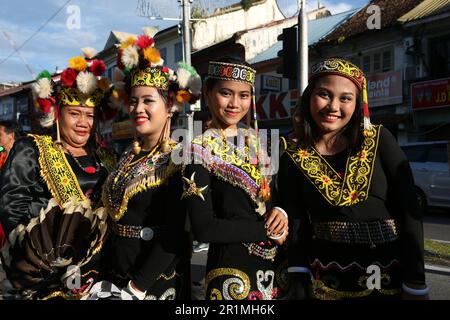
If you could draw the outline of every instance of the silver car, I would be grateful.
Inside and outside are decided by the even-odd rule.
[[[401,146],[410,162],[416,186],[416,193],[420,204],[423,210],[428,206],[435,207],[450,208],[450,142],[446,141],[437,141],[433,142],[425,142],[411,143]]]

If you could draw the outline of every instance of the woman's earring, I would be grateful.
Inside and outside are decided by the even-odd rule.
[[[135,133],[132,149],[133,154],[138,155],[141,151],[142,149],[138,140],[136,136],[136,133]]]
[[[170,131],[168,123],[170,122],[171,118],[172,117],[168,117],[166,121],[166,123],[163,130],[163,138],[161,144],[161,151],[164,153],[166,153],[170,151],[170,140],[167,134],[167,130],[169,129]]]
[[[248,148],[250,145],[250,121],[251,123],[250,112],[251,112],[250,109],[249,109],[246,116],[246,122],[247,130],[245,138],[245,143]]]

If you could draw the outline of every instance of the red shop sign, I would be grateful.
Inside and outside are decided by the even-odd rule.
[[[450,77],[445,79],[434,80],[428,81],[415,83],[411,84],[411,91],[412,107],[415,109],[420,109],[440,107],[446,107],[450,106]]]

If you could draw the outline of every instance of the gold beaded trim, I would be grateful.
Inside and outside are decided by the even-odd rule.
[[[369,192],[378,145],[381,125],[372,125],[372,133],[364,138],[362,149],[356,154],[350,155],[347,160],[345,175],[343,179],[324,158],[312,147],[304,148],[291,144],[286,151],[289,156],[294,162],[298,168],[328,202],[334,206],[350,206],[367,199]]]
[[[208,287],[210,282],[214,279],[218,277],[225,276],[229,277],[228,285],[224,283],[223,292],[220,289],[214,288],[211,289],[210,300],[220,300],[224,297],[230,297],[235,300],[242,300],[246,299],[250,291],[250,281],[249,276],[245,273],[237,269],[231,268],[217,268],[219,269],[214,269],[208,272],[205,280],[205,284],[206,288]],[[239,288],[242,284],[243,288]]]
[[[60,207],[65,203],[74,198],[79,201],[85,201],[86,197],[82,191],[75,174],[70,166],[64,153],[61,148],[55,146],[52,137],[29,134],[29,136],[33,138],[39,150],[39,154],[40,174],[46,183],[50,192],[57,202]]]

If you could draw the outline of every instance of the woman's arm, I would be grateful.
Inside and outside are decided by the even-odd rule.
[[[2,171],[0,184],[1,188],[0,207],[0,220],[7,236],[18,224],[25,224],[32,218],[39,215],[40,210],[47,205],[49,199],[49,194],[44,184],[39,182],[43,181],[40,175],[40,168],[38,160],[38,150],[31,138],[26,137],[16,141],[10,153],[7,161]]]
[[[184,197],[186,198],[188,210],[190,216],[192,229],[197,240],[201,242],[212,243],[228,243],[251,242],[267,241],[265,226],[264,228],[264,221],[251,222],[227,220],[216,217],[213,207],[211,184],[210,173],[201,164],[192,164],[187,166],[184,173],[185,187]]]

